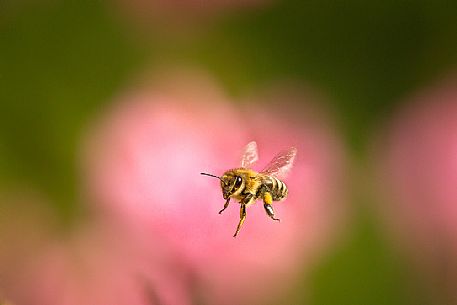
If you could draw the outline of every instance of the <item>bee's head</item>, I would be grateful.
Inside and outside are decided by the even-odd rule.
[[[221,187],[224,199],[228,199],[231,196],[237,193],[242,189],[243,181],[242,177],[238,175],[237,175],[231,171],[228,171],[221,177],[205,173],[200,174],[205,175],[213,177],[220,179]]]
[[[231,196],[237,193],[242,189],[243,181],[242,177],[230,171],[225,173],[224,174],[221,178],[221,186],[223,194],[223,199],[227,199]]]

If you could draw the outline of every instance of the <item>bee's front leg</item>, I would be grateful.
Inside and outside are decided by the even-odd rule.
[[[263,199],[264,203],[264,207],[267,214],[271,219],[278,221],[281,219],[275,218],[274,210],[272,206],[272,202],[273,202],[271,193],[267,192],[265,192]]]
[[[223,209],[219,211],[219,215],[220,214],[226,209],[227,209],[228,205],[229,207],[230,198],[228,198],[225,203]]]

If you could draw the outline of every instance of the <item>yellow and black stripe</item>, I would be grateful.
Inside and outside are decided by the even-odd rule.
[[[282,200],[287,196],[288,192],[287,185],[286,187],[285,183],[278,179],[274,177],[269,176],[265,176],[265,183],[268,188],[268,191],[271,193],[273,201],[278,201]]]

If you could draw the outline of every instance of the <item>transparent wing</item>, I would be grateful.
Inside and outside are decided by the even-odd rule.
[[[258,154],[257,145],[255,141],[251,141],[253,142],[248,143],[244,149],[244,152],[241,161],[241,167],[246,168],[250,168],[258,159]]]
[[[291,169],[293,165],[294,160],[297,153],[297,149],[293,147],[289,148],[289,149],[282,151],[275,156],[266,166],[260,173],[279,178],[285,178],[288,173]]]

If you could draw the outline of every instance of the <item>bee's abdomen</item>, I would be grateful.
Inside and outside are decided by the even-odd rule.
[[[267,176],[265,180],[265,184],[266,184],[271,194],[274,201],[278,201],[283,199],[287,196],[288,192],[287,185],[286,187],[285,183],[275,177]]]

